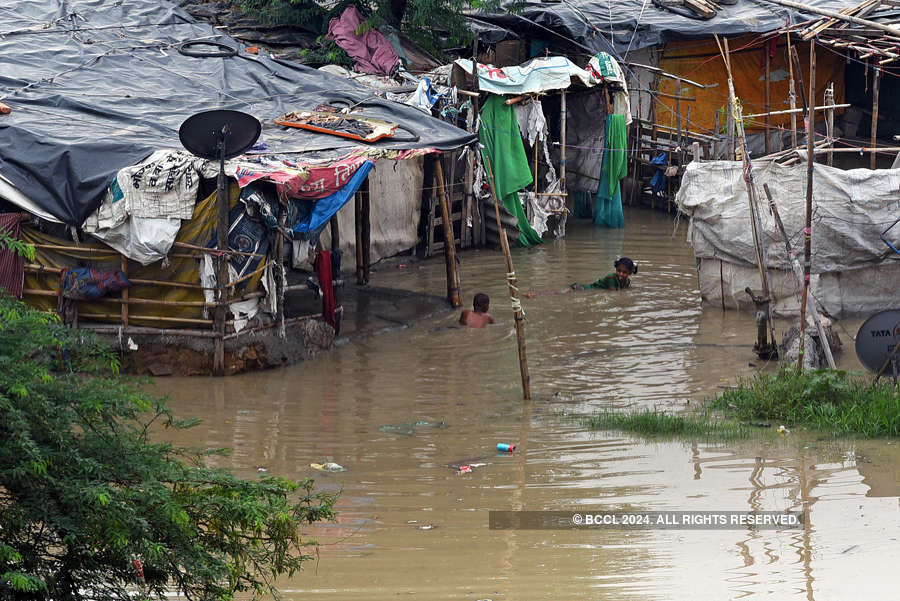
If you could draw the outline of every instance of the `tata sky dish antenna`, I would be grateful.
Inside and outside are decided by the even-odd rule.
[[[856,353],[861,363],[869,370],[876,373],[876,379],[885,373],[891,374],[895,381],[900,377],[900,310],[886,310],[871,316],[862,324],[856,336],[855,347]]]

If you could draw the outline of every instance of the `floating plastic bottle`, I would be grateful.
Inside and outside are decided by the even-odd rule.
[[[512,453],[515,449],[515,445],[506,443],[497,443],[497,452],[505,452]]]

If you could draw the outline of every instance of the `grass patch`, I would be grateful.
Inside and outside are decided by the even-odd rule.
[[[900,436],[900,399],[895,398],[893,385],[888,379],[873,385],[871,378],[864,375],[828,370],[809,371],[798,375],[793,369],[785,369],[773,374],[759,373],[708,401],[703,410],[692,414],[672,414],[657,410],[622,412],[608,410],[583,419],[584,425],[593,430],[620,430],[646,436],[731,439],[748,437],[755,429],[752,424],[767,422],[773,426],[802,427],[836,436],[860,436],[871,438]]]
[[[883,380],[875,386],[870,377],[838,371],[821,370],[806,372],[799,375],[794,370],[786,369],[774,374],[760,374],[717,396],[710,404],[711,408],[741,421],[758,420],[772,420],[789,426],[800,426],[837,435],[859,435],[871,438],[900,436],[900,399],[894,398],[894,389],[891,381]]]
[[[583,423],[593,430],[620,430],[648,436],[667,437],[685,437],[689,438],[704,437],[724,439],[743,438],[749,436],[750,428],[732,420],[717,420],[711,415],[675,415],[656,410],[644,410],[625,413],[608,410],[585,419]]]

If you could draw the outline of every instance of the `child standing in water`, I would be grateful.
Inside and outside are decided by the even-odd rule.
[[[496,320],[488,313],[489,307],[489,296],[483,293],[478,293],[474,296],[473,303],[473,310],[464,310],[461,315],[459,320],[459,324],[466,327],[477,328],[482,328],[489,324],[493,324]]]
[[[629,257],[621,257],[614,262],[615,271],[608,274],[599,279],[595,282],[587,285],[581,285],[576,283],[571,286],[573,290],[596,289],[601,289],[618,290],[627,288],[631,285],[630,276],[636,274],[638,270],[637,266]]]

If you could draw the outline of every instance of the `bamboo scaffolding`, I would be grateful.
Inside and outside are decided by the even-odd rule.
[[[505,260],[506,276],[514,317],[518,351],[520,372],[524,399],[531,400],[530,383],[530,378],[527,364],[524,325],[524,315],[519,297],[516,275],[509,246],[506,230],[502,227],[499,208],[498,195],[490,161],[487,156],[483,155],[484,164],[486,169],[493,199],[496,223]]]
[[[806,4],[797,3],[790,0],[765,0],[765,1],[787,7],[796,9],[802,12],[812,13],[834,18],[838,20],[884,31],[894,36],[900,36],[900,28],[892,25],[885,25],[881,23],[829,10]]]

